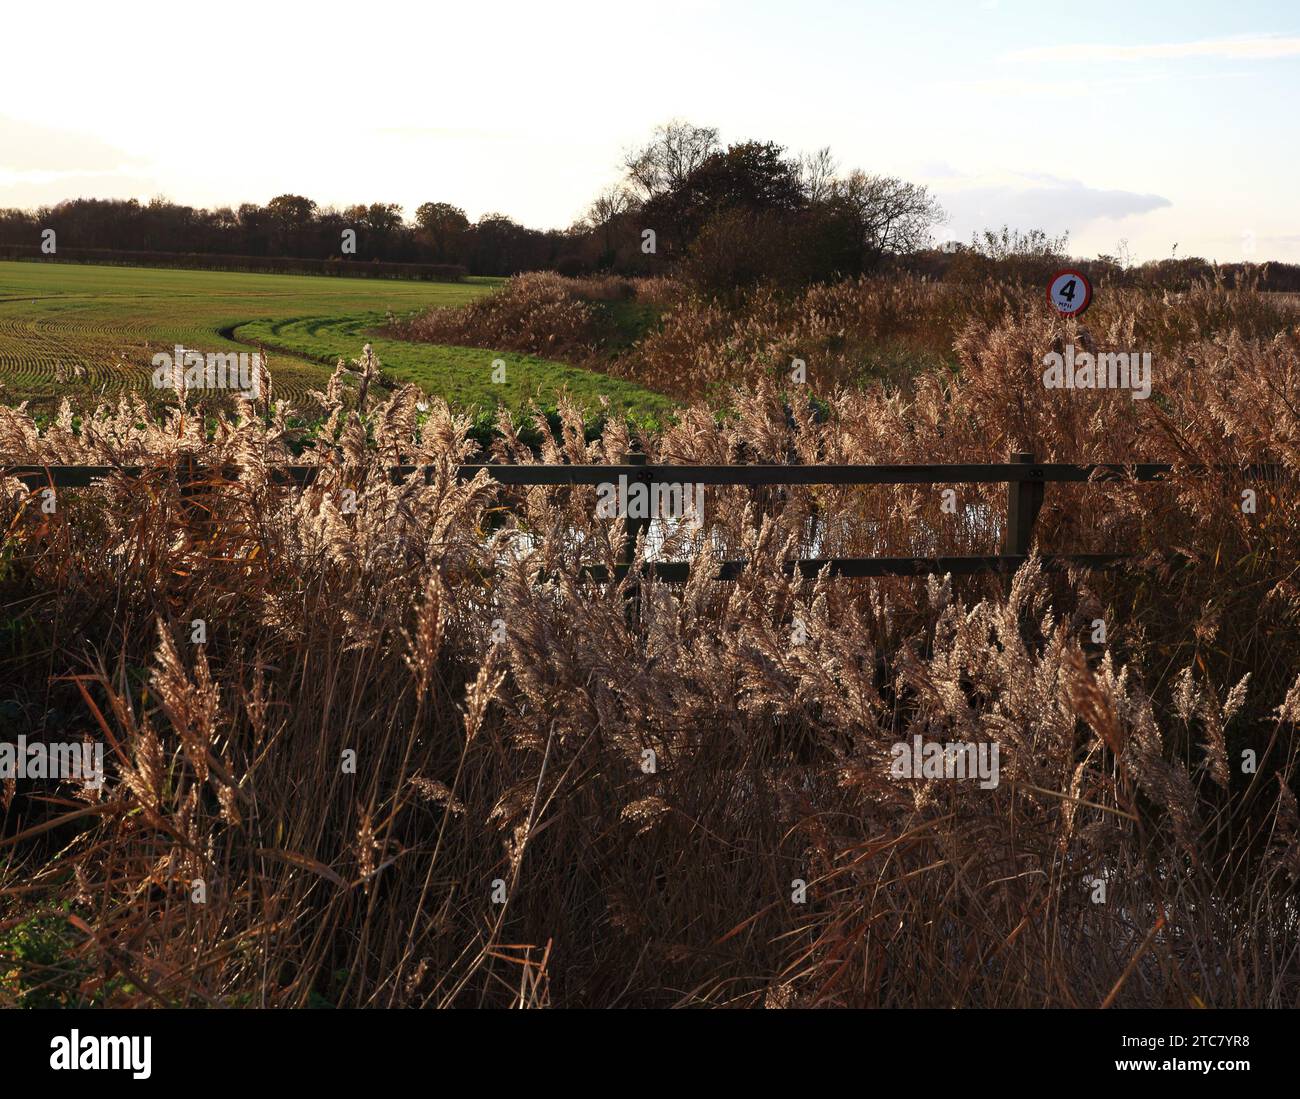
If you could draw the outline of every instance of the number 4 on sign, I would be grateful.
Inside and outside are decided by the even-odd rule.
[[[1062,316],[1071,317],[1080,315],[1090,304],[1092,297],[1092,287],[1086,276],[1081,272],[1071,269],[1065,269],[1052,276],[1047,288],[1047,298],[1052,308]]]

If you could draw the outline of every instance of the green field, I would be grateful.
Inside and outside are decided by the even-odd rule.
[[[672,405],[667,398],[605,375],[518,353],[397,341],[369,335],[390,313],[401,316],[432,306],[454,306],[491,291],[499,280],[476,279],[455,283],[115,267],[29,262],[0,262],[0,380],[6,387],[0,397],[8,404],[27,399],[36,407],[51,406],[64,395],[86,400],[124,388],[150,389],[151,356],[179,344],[203,351],[266,350],[276,394],[300,403],[308,388],[322,388],[338,357],[357,358],[364,342],[371,341],[387,375],[413,383],[464,408],[492,409],[501,401],[516,410],[535,396],[544,407],[553,406],[557,392],[565,388],[582,405],[595,411],[603,394],[617,410],[658,418]],[[492,382],[493,362],[506,361],[506,384]]]
[[[556,393],[562,388],[588,409],[598,409],[600,396],[608,397],[613,408],[658,418],[671,409],[672,401],[626,381],[584,369],[519,353],[394,340],[368,334],[385,321],[384,313],[361,313],[350,316],[261,320],[238,326],[233,335],[243,343],[267,348],[273,363],[278,349],[333,365],[342,354],[353,358],[366,341],[370,342],[386,373],[404,381],[410,381],[460,407],[493,408],[501,399],[516,409],[535,396],[542,407],[553,406]],[[495,362],[505,362],[505,384],[492,382]]]

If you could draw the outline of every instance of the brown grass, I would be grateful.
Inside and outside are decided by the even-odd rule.
[[[38,431],[24,412],[0,407],[0,450],[10,462],[237,462],[245,476],[184,498],[167,475],[62,492],[53,516],[13,480],[4,484],[1,675],[13,722],[30,736],[103,740],[110,763],[102,793],[48,781],[7,786],[0,863],[0,1000],[131,1004],[348,1005],[1297,1006],[1300,834],[1294,797],[1300,642],[1300,341],[1253,295],[1210,287],[1176,306],[1127,293],[1074,326],[1016,307],[967,317],[954,347],[960,371],[921,372],[904,387],[820,388],[828,413],[785,399],[763,371],[776,332],[861,334],[935,290],[852,285],[773,305],[773,319],[713,317],[695,302],[658,354],[722,355],[725,331],[756,334],[729,353],[749,383],[728,393],[726,414],[696,403],[643,447],[659,461],[917,462],[1002,460],[1013,448],[1060,460],[1282,461],[1285,479],[1261,488],[1259,514],[1242,515],[1236,479],[1179,474],[1167,485],[1053,486],[1038,529],[1042,550],[1129,549],[1142,565],[1115,573],[1047,575],[1031,562],[1005,591],[998,580],[791,580],[779,561],[798,555],[992,552],[999,535],[1002,486],[960,487],[961,517],[941,513],[938,488],[710,490],[705,538],[675,534],[654,551],[698,561],[737,556],[752,562],[737,583],[644,584],[635,620],[620,587],[582,582],[580,565],[615,561],[616,525],[595,518],[592,489],[505,490],[484,478],[458,484],[450,468],[473,454],[465,422],[439,403],[422,419],[408,387],[370,415],[370,443],[354,413],[331,408],[322,479],[301,493],[269,485],[265,467],[292,459],[286,410],[243,407],[207,438],[192,411],[154,422],[134,400]],[[1043,391],[1035,366],[1047,348],[1066,341],[1156,345],[1156,398]],[[890,744],[914,737],[999,742],[1001,785],[890,777]],[[616,461],[629,444],[623,424],[584,444],[580,416],[564,408],[564,436],[533,455],[504,428],[497,461]],[[387,485],[376,468],[397,459],[439,467],[432,484]],[[35,922],[57,929],[45,954],[13,945]],[[1087,642],[1096,617],[1109,626],[1105,650]],[[342,511],[343,487],[361,488],[357,514]],[[189,642],[196,618],[207,621],[207,644]]]
[[[1071,335],[1118,350],[1132,345],[1170,358],[1198,340],[1232,337],[1265,340],[1297,323],[1286,295],[1231,290],[1221,282],[1202,281],[1183,293],[1099,286],[1094,306],[1076,326],[1053,320],[1040,286],[995,281],[937,282],[910,275],[879,276],[814,286],[793,296],[762,287],[727,302],[711,300],[670,279],[572,278],[541,272],[515,277],[498,293],[455,309],[435,309],[393,328],[403,338],[511,349],[592,364],[651,388],[688,400],[724,396],[728,387],[767,379],[786,386],[794,359],[805,362],[808,385],[819,392],[881,379],[905,388],[916,373],[969,367],[961,347],[986,343],[989,331],[1011,323],[1040,332]],[[628,300],[653,305],[661,312],[657,322],[628,348],[617,347],[610,363],[611,330],[595,303]]]

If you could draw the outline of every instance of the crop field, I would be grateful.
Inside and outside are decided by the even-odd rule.
[[[600,396],[608,397],[613,407],[656,417],[668,411],[674,402],[633,383],[526,353],[459,346],[418,343],[372,335],[372,331],[385,323],[384,313],[364,313],[346,316],[259,320],[238,326],[233,334],[240,343],[267,348],[273,363],[282,361],[277,352],[285,352],[323,364],[334,364],[339,356],[353,357],[363,344],[369,341],[387,373],[398,380],[413,382],[457,407],[492,408],[499,397],[515,408],[535,394],[543,405],[553,404],[554,394],[563,389],[588,410],[598,408]],[[505,384],[493,382],[493,364],[505,363]]]
[[[266,350],[277,395],[299,401],[309,389],[322,387],[338,357],[354,359],[369,339],[390,378],[412,382],[460,407],[493,408],[499,401],[518,409],[533,397],[550,406],[562,388],[586,408],[596,408],[603,394],[617,407],[653,415],[669,406],[667,400],[640,387],[546,359],[520,353],[373,338],[368,333],[390,316],[400,317],[435,306],[459,306],[492,291],[498,280],[476,279],[460,283],[426,283],[264,274],[0,262],[0,377],[6,402],[30,400],[35,410],[48,410],[65,395],[84,401],[122,389],[149,388],[152,356],[180,344],[204,351]],[[497,358],[506,362],[505,383],[493,384],[491,372]]]

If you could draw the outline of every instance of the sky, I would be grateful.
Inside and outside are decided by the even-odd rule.
[[[617,180],[622,151],[646,142],[655,126],[674,117],[718,128],[724,142],[758,138],[801,152],[829,145],[842,168],[894,175],[929,186],[949,214],[936,239],[966,241],[986,226],[1068,232],[1073,255],[1127,252],[1135,262],[1196,254],[1212,260],[1300,260],[1300,123],[1300,2],[1133,0],[909,0],[902,2],[659,0],[638,6],[602,0],[313,3],[231,0],[219,4],[46,2],[5,8],[5,63],[0,68],[0,207],[32,207],[76,197],[165,197],[196,206],[235,206],[292,191],[327,205],[396,201],[410,217],[423,201],[450,201],[474,217],[498,211],[537,228],[565,227],[579,217],[600,188]]]

